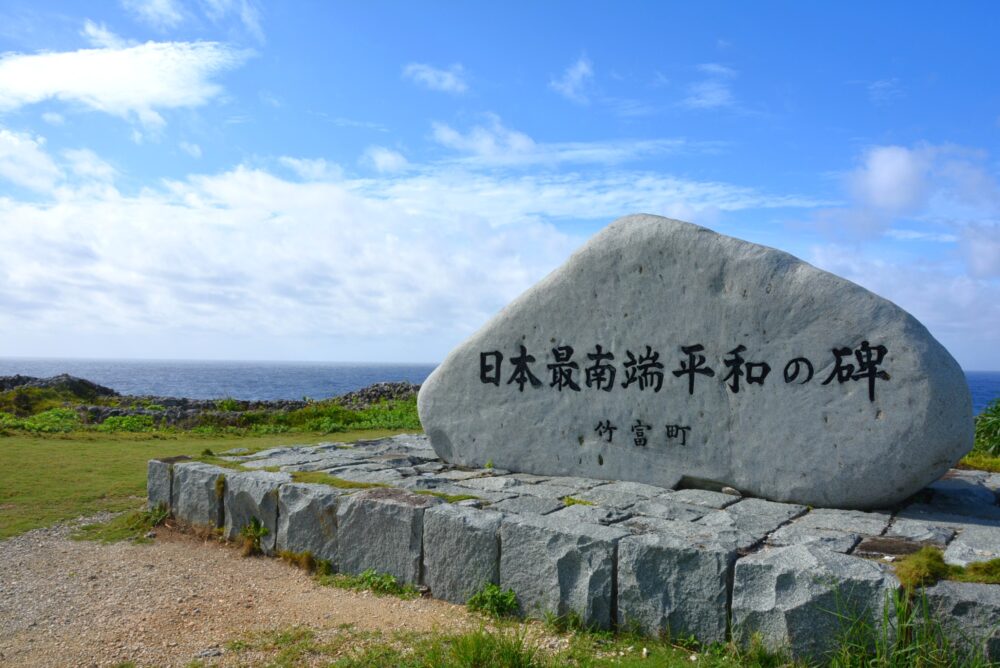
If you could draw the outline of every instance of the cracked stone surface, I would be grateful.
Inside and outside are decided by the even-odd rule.
[[[672,490],[638,483],[514,473],[495,469],[462,470],[435,459],[425,436],[409,435],[358,443],[275,448],[263,453],[226,455],[233,464],[252,467],[245,472],[189,461],[149,463],[149,499],[170,498],[174,515],[197,525],[228,526],[230,535],[255,515],[271,529],[265,548],[311,552],[332,562],[337,570],[356,573],[371,568],[396,575],[401,581],[430,585],[433,595],[460,603],[487,581],[514,588],[523,609],[533,614],[575,612],[601,627],[631,619],[650,632],[689,632],[706,641],[726,639],[726,614],[775,641],[790,641],[804,656],[815,649],[809,629],[824,623],[809,608],[830,603],[812,576],[819,572],[830,582],[878,589],[883,555],[903,554],[928,543],[943,548],[948,563],[960,564],[1000,557],[1000,506],[990,505],[992,473],[957,471],[916,496],[910,505],[883,511],[821,509],[694,489]],[[965,627],[984,628],[1000,605],[980,584],[941,589],[939,607]],[[290,481],[296,471],[329,471],[343,479],[362,478],[357,489]],[[996,606],[981,614],[969,609],[980,600]],[[279,461],[281,473],[261,471]],[[446,503],[440,496],[474,497]],[[381,486],[364,490],[369,481]]]

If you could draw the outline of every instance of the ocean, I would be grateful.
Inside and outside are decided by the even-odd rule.
[[[45,377],[66,373],[110,387],[123,394],[169,396],[203,399],[229,397],[248,400],[300,399],[304,396],[317,399],[340,395],[378,382],[403,381],[419,384],[434,370],[436,364],[386,364],[319,362],[264,362],[208,361],[0,358],[0,376],[18,374]],[[975,414],[981,412],[990,401],[1000,397],[1000,372],[967,371],[966,375],[972,396]]]

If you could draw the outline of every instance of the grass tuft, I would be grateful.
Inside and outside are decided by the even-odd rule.
[[[518,616],[519,606],[515,592],[510,588],[503,590],[497,585],[493,583],[487,583],[469,599],[467,605],[469,609],[498,619]]]
[[[586,506],[592,506],[596,505],[592,502],[570,496],[566,496],[560,500],[567,506],[577,505]]]
[[[388,487],[390,486],[382,483],[358,482],[352,481],[341,478],[325,473],[316,471],[307,472],[296,471],[291,473],[292,477],[295,482],[324,484],[333,487],[343,489],[363,489]]]
[[[256,556],[262,554],[262,549],[261,540],[270,533],[269,529],[263,525],[262,521],[255,517],[251,517],[250,522],[241,529],[240,533],[242,540],[242,555],[245,557]]]
[[[73,534],[72,538],[78,540],[89,540],[104,543],[111,543],[127,540],[137,543],[145,543],[150,541],[145,536],[155,527],[164,523],[169,516],[169,512],[165,505],[161,503],[153,509],[137,511],[117,515],[108,522],[84,525]]]
[[[368,569],[357,575],[340,574],[328,575],[316,575],[316,581],[320,584],[353,591],[370,591],[380,596],[389,595],[404,599],[411,599],[419,596],[419,592],[413,585],[400,583],[395,576],[387,573],[379,573],[372,569]]]
[[[433,496],[441,499],[448,503],[455,503],[466,500],[475,500],[480,498],[470,494],[450,494],[429,490],[416,490],[415,494]]]

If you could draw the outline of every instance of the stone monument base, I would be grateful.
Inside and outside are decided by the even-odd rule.
[[[797,657],[818,657],[836,641],[839,617],[866,618],[875,626],[882,624],[884,606],[899,585],[888,560],[930,544],[943,548],[947,562],[961,564],[1000,557],[1000,475],[954,470],[900,507],[874,512],[811,508],[697,489],[666,489],[638,483],[512,473],[490,468],[463,470],[442,464],[424,436],[408,435],[367,442],[276,448],[250,455],[226,456],[241,471],[176,458],[148,462],[149,505],[167,504],[177,520],[222,528],[231,539],[254,517],[270,530],[261,543],[265,553],[309,551],[341,572],[356,573],[369,569],[392,574],[403,582],[427,586],[434,597],[462,604],[487,582],[514,590],[524,615],[577,615],[585,624],[600,628],[637,627],[652,635],[693,636],[704,643],[732,640],[746,644],[756,634],[771,648],[787,648]],[[943,622],[963,643],[972,638],[992,661],[1000,658],[1000,586],[944,582],[927,589],[928,600]],[[295,472],[324,472],[342,481],[380,485],[357,489],[294,481]]]

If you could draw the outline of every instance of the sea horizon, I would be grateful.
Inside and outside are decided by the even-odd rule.
[[[124,395],[145,395],[199,399],[216,399],[228,397],[244,400],[323,399],[341,395],[380,382],[400,382],[422,384],[439,363],[375,362],[346,362],[303,360],[229,360],[39,357],[1,357],[0,376],[22,375],[40,377],[49,377],[64,373],[106,386]],[[981,412],[991,401],[1000,397],[1000,371],[964,370],[969,387],[975,415]]]

